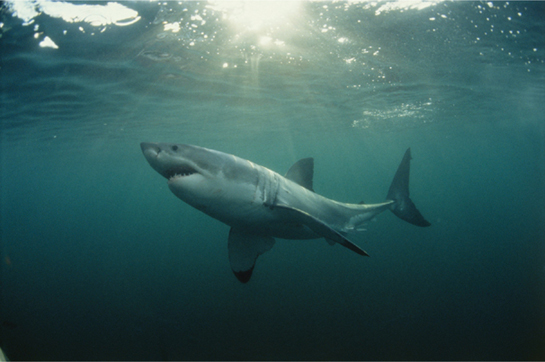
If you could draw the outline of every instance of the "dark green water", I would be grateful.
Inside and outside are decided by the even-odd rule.
[[[544,6],[538,2],[443,2],[420,8],[391,4],[306,2],[292,8],[284,2],[258,4],[119,2],[124,8],[138,12],[138,22],[106,23],[115,12],[82,16],[86,21],[70,22],[57,15],[50,2],[4,2],[0,19],[1,253],[0,346],[11,360],[387,360],[545,360],[545,105],[545,35]],[[141,141],[189,143],[235,154],[283,174],[298,158],[315,157],[314,190],[324,196],[344,202],[382,202],[405,148],[412,147],[411,196],[432,227],[421,229],[403,222],[387,212],[351,239],[372,256],[367,259],[321,240],[300,241],[278,240],[273,249],[259,259],[251,281],[243,286],[231,273],[227,252],[228,227],[188,206],[171,194],[164,179],[149,167],[139,148]],[[38,12],[25,18],[19,4],[25,4]],[[90,11],[99,13],[106,4],[94,2]],[[48,36],[57,48],[38,45]]]

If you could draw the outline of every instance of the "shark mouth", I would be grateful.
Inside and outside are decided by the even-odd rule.
[[[192,168],[188,166],[182,166],[178,167],[170,168],[163,173],[163,176],[170,180],[177,178],[190,176],[194,174],[199,173],[197,171]]]

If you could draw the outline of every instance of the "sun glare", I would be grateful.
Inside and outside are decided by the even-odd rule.
[[[272,31],[297,17],[301,6],[301,1],[294,0],[290,1],[250,1],[210,1],[210,7],[223,12],[225,18],[240,30],[244,30],[257,32],[266,31]]]

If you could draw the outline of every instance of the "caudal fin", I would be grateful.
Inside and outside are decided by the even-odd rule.
[[[395,201],[391,209],[392,212],[399,218],[417,226],[426,227],[431,225],[422,215],[417,209],[409,196],[409,180],[411,155],[410,148],[408,148],[397,170],[388,192],[387,199]]]

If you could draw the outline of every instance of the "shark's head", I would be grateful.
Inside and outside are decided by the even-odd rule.
[[[196,146],[183,144],[151,143],[142,142],[141,147],[142,151],[149,164],[161,175],[167,179],[170,190],[179,198],[195,207],[204,211],[209,208],[212,198],[216,203],[218,198],[230,197],[225,193],[232,190],[232,185],[246,174],[241,164],[242,159],[220,152]]]
[[[152,143],[142,142],[141,145],[142,152],[149,163],[158,173],[169,180],[184,178],[188,180],[198,178],[206,178],[218,173],[222,164],[212,157],[214,151],[195,146],[182,144]]]

